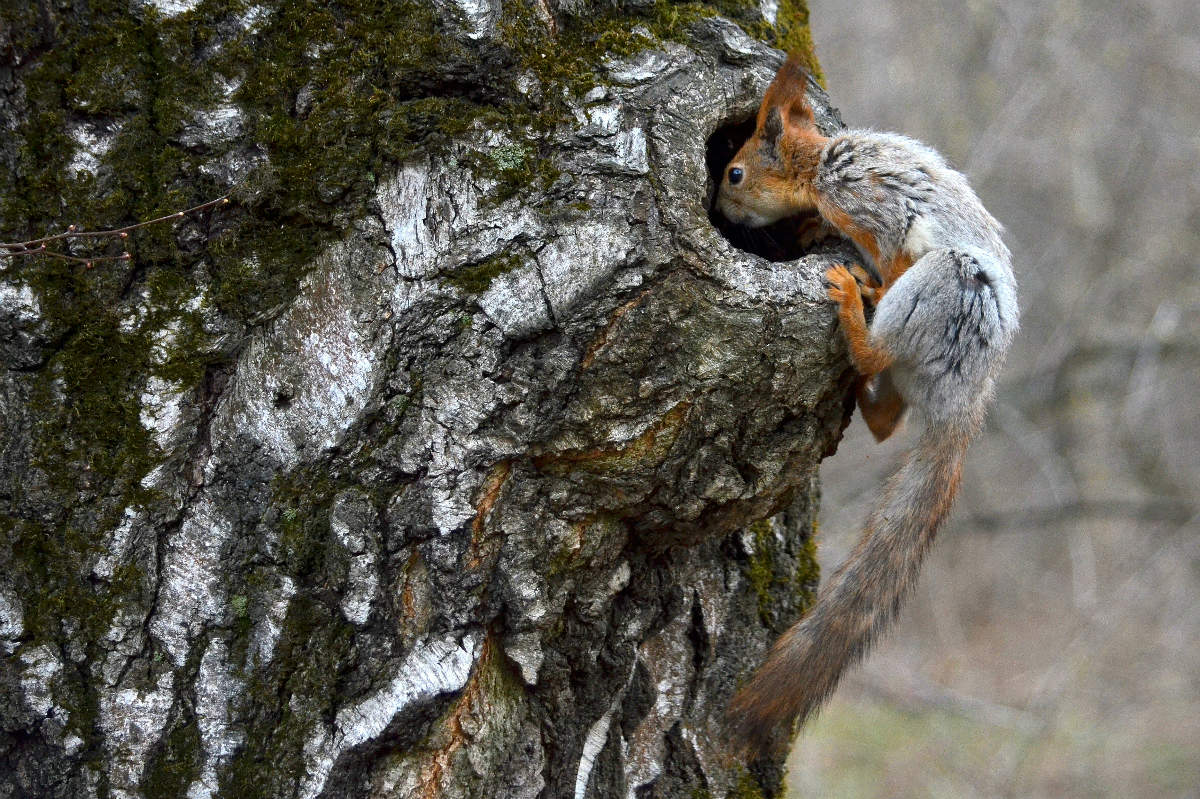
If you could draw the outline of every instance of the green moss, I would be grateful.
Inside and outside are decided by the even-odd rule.
[[[773,528],[770,519],[762,519],[747,528],[753,537],[753,550],[749,559],[747,575],[757,599],[759,616],[762,621],[769,624],[771,616],[770,610],[773,602],[772,587],[775,581],[775,567],[772,555]]]
[[[202,753],[199,729],[194,716],[177,720],[147,764],[140,783],[141,792],[149,799],[171,799],[184,796],[189,785],[199,776]]]
[[[517,268],[523,263],[523,259],[518,256],[505,254],[493,257],[477,265],[461,267],[445,277],[445,282],[469,294],[476,295],[481,294],[487,290],[494,279]]]
[[[812,36],[806,0],[780,0],[777,18],[775,46],[799,57],[812,75],[824,86],[825,78],[815,52],[815,46]]]
[[[814,601],[819,578],[819,566],[816,556],[816,539],[812,534],[802,541],[795,555],[789,554],[776,536],[771,519],[764,519],[750,525],[746,530],[751,534],[753,543],[747,566],[747,577],[756,598],[759,616],[763,623],[773,628],[786,625]],[[781,588],[791,589],[787,593],[779,594]]]
[[[561,21],[561,29],[552,31],[535,0],[505,0],[500,27],[503,42],[514,54],[518,66],[533,73],[542,85],[558,91],[565,89],[578,97],[599,82],[598,72],[605,58],[631,56],[666,41],[688,41],[690,25],[701,19],[722,14],[758,32],[766,33],[769,28],[763,20],[757,2],[733,0],[710,3],[657,1],[651,4],[632,9],[615,5],[579,16],[570,16]],[[551,105],[560,98],[550,97]]]
[[[102,544],[130,506],[164,509],[163,499],[139,484],[160,455],[140,420],[140,394],[149,375],[198,383],[209,361],[199,354],[198,325],[179,309],[195,290],[176,242],[173,224],[141,228],[124,241],[106,240],[76,247],[73,253],[85,257],[112,255],[126,248],[135,255],[135,262],[101,262],[93,269],[44,257],[5,261],[7,278],[29,285],[37,295],[50,341],[41,370],[25,375],[33,421],[29,468],[0,513],[0,549],[21,554],[11,562],[11,578],[25,598],[26,631],[30,642],[83,646],[90,661],[102,655],[96,646],[123,605],[143,605],[144,577],[136,566],[122,566],[110,581],[93,581],[88,574]],[[29,113],[14,134],[15,162],[0,172],[0,239],[23,239],[63,229],[71,222],[90,229],[120,226],[190,206],[192,198],[215,192],[211,182],[189,171],[189,155],[168,141],[179,133],[189,104],[209,98],[211,77],[177,65],[178,43],[152,12],[130,13],[128,2],[94,0],[85,12],[27,15],[30,3],[2,4],[0,26],[14,32],[13,47],[23,60],[17,72]],[[71,125],[77,121],[119,119],[120,126],[103,161],[113,168],[102,186],[93,175],[69,168],[76,148]],[[66,688],[55,697],[71,710],[70,726],[86,740],[94,736],[95,690],[65,671]],[[131,324],[134,288],[141,281],[155,304],[137,324]],[[189,34],[187,49],[205,47],[209,37],[202,31]],[[177,343],[167,343],[155,332],[171,326]]]
[[[793,584],[797,600],[801,609],[806,609],[812,605],[815,600],[820,577],[820,569],[817,550],[817,533],[818,523],[814,518],[812,533],[805,539],[797,556],[796,568],[793,573]]]
[[[667,41],[690,42],[694,23],[719,14],[735,22],[753,36],[801,55],[819,77],[820,70],[812,51],[806,0],[783,0],[775,27],[763,18],[758,0],[717,0],[708,3],[661,0],[632,9],[620,3],[560,20],[560,29],[552,31],[537,0],[504,0],[499,30],[502,43],[512,54],[517,66],[535,76],[547,92],[543,105],[528,121],[540,130],[563,121],[563,101],[566,94],[578,97],[601,81],[600,70],[607,59],[629,57]]]
[[[273,484],[273,506],[282,508],[279,524],[280,557],[286,573],[311,577],[327,572],[327,562],[330,558],[337,559],[344,554],[330,535],[329,515],[336,492],[346,484],[336,479],[322,467],[304,467],[276,478]]]
[[[238,752],[229,768],[221,777],[220,795],[250,799],[292,794],[296,787],[294,780],[306,773],[304,744],[314,730],[327,723],[341,699],[340,692],[354,659],[354,630],[335,610],[307,593],[300,593],[291,601],[270,667],[255,672],[249,688],[252,711],[244,748]]]
[[[549,158],[539,156],[532,145],[514,143],[502,145],[483,154],[484,158],[470,159],[477,172],[493,179],[496,183],[488,199],[494,205],[525,192],[548,189],[560,175],[560,171]],[[528,131],[519,131],[518,135],[535,135]]]
[[[341,0],[333,3],[301,0],[276,4],[259,29],[227,45],[215,68],[246,76],[233,98],[244,114],[247,137],[264,148],[270,160],[253,172],[235,194],[246,213],[229,233],[213,243],[219,275],[214,300],[223,311],[245,318],[288,299],[313,258],[367,209],[378,175],[420,152],[435,151],[479,122],[500,118],[500,112],[472,100],[436,90],[447,63],[474,58],[444,32],[433,5],[405,0]]]
[[[750,772],[742,768],[737,768],[737,781],[728,795],[728,799],[765,799],[766,795],[758,782]]]

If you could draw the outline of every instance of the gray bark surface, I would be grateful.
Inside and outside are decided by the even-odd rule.
[[[146,237],[132,261],[82,265],[34,259],[0,261],[0,534],[0,796],[726,797],[778,794],[780,764],[739,765],[718,726],[726,700],[816,587],[811,537],[817,504],[816,466],[844,427],[849,371],[821,279],[836,250],[777,265],[733,248],[707,220],[706,140],[719,127],[751,116],[780,56],[722,18],[694,20],[682,42],[647,37],[645,48],[597,63],[595,87],[576,94],[513,68],[530,95],[564,94],[556,124],[518,133],[476,122],[373,173],[360,205],[328,190],[324,237],[286,292],[258,291],[277,265],[238,254],[256,309],[237,312],[229,261],[212,242],[256,214],[297,238],[318,235],[267,200],[280,152],[254,139],[271,131],[238,98],[239,75],[214,75],[229,91],[184,97],[181,121],[156,132],[187,155],[187,175],[235,202]],[[141,117],[150,88],[112,78],[133,96],[111,113],[75,109],[56,122],[78,196],[95,202],[123,186],[118,150]],[[38,101],[29,78],[50,53],[8,38],[0,85],[5,167],[23,175]],[[445,7],[446,43],[487,49],[508,14],[498,3]],[[64,205],[60,216],[19,218],[11,203],[0,218],[0,238],[10,241],[76,220]],[[228,40],[263,22],[252,8],[223,18],[216,38],[196,46],[197,69]],[[141,22],[160,32],[210,7],[160,2]],[[126,185],[126,203],[89,226],[126,224],[145,212]],[[290,114],[320,113],[322,86],[301,87]],[[551,164],[509,192],[510,161]],[[463,72],[447,79],[485,88],[486,74]],[[86,299],[90,319],[69,316]]]

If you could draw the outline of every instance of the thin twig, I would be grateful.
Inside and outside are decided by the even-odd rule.
[[[114,229],[98,231],[78,231],[73,224],[65,232],[22,242],[0,242],[0,247],[9,251],[0,253],[0,258],[30,255],[42,255],[74,262],[89,264],[101,261],[120,260],[128,260],[132,257],[126,252],[119,256],[99,256],[92,258],[84,258],[46,249],[46,244],[55,241],[88,238],[127,238],[130,231],[167,221],[181,219],[188,215],[214,206],[227,204],[229,200],[228,196],[224,196],[193,207],[157,218]]]

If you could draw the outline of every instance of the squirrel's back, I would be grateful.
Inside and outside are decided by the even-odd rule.
[[[989,253],[993,259],[1009,269],[1011,256],[1001,237],[1002,225],[985,209],[963,175],[948,164],[938,152],[916,140],[899,134],[856,129],[833,136],[822,152],[813,185],[825,204],[835,207],[871,233],[883,252],[904,251],[916,258],[933,249],[953,247],[974,247]]]

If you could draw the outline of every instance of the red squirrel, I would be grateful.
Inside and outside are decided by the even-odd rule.
[[[803,722],[832,694],[844,669],[860,660],[893,618],[918,577],[919,567],[957,493],[966,448],[981,426],[1005,354],[1018,328],[1016,285],[1000,225],[985,209],[965,178],[931,148],[898,134],[848,129],[828,138],[819,131],[805,91],[809,77],[796,60],[789,57],[766,92],[757,116],[756,130],[724,170],[717,208],[732,221],[755,228],[812,209],[853,243],[879,279],[860,282],[845,265],[826,272],[828,297],[837,305],[839,323],[859,378],[857,395],[864,418],[879,441],[890,435],[908,406],[925,426],[917,444],[887,485],[870,516],[860,543],[824,586],[809,612],[777,640],[763,665],[733,699],[728,713],[732,731],[752,753],[765,750],[783,726]],[[873,320],[867,324],[863,298],[875,305]]]

